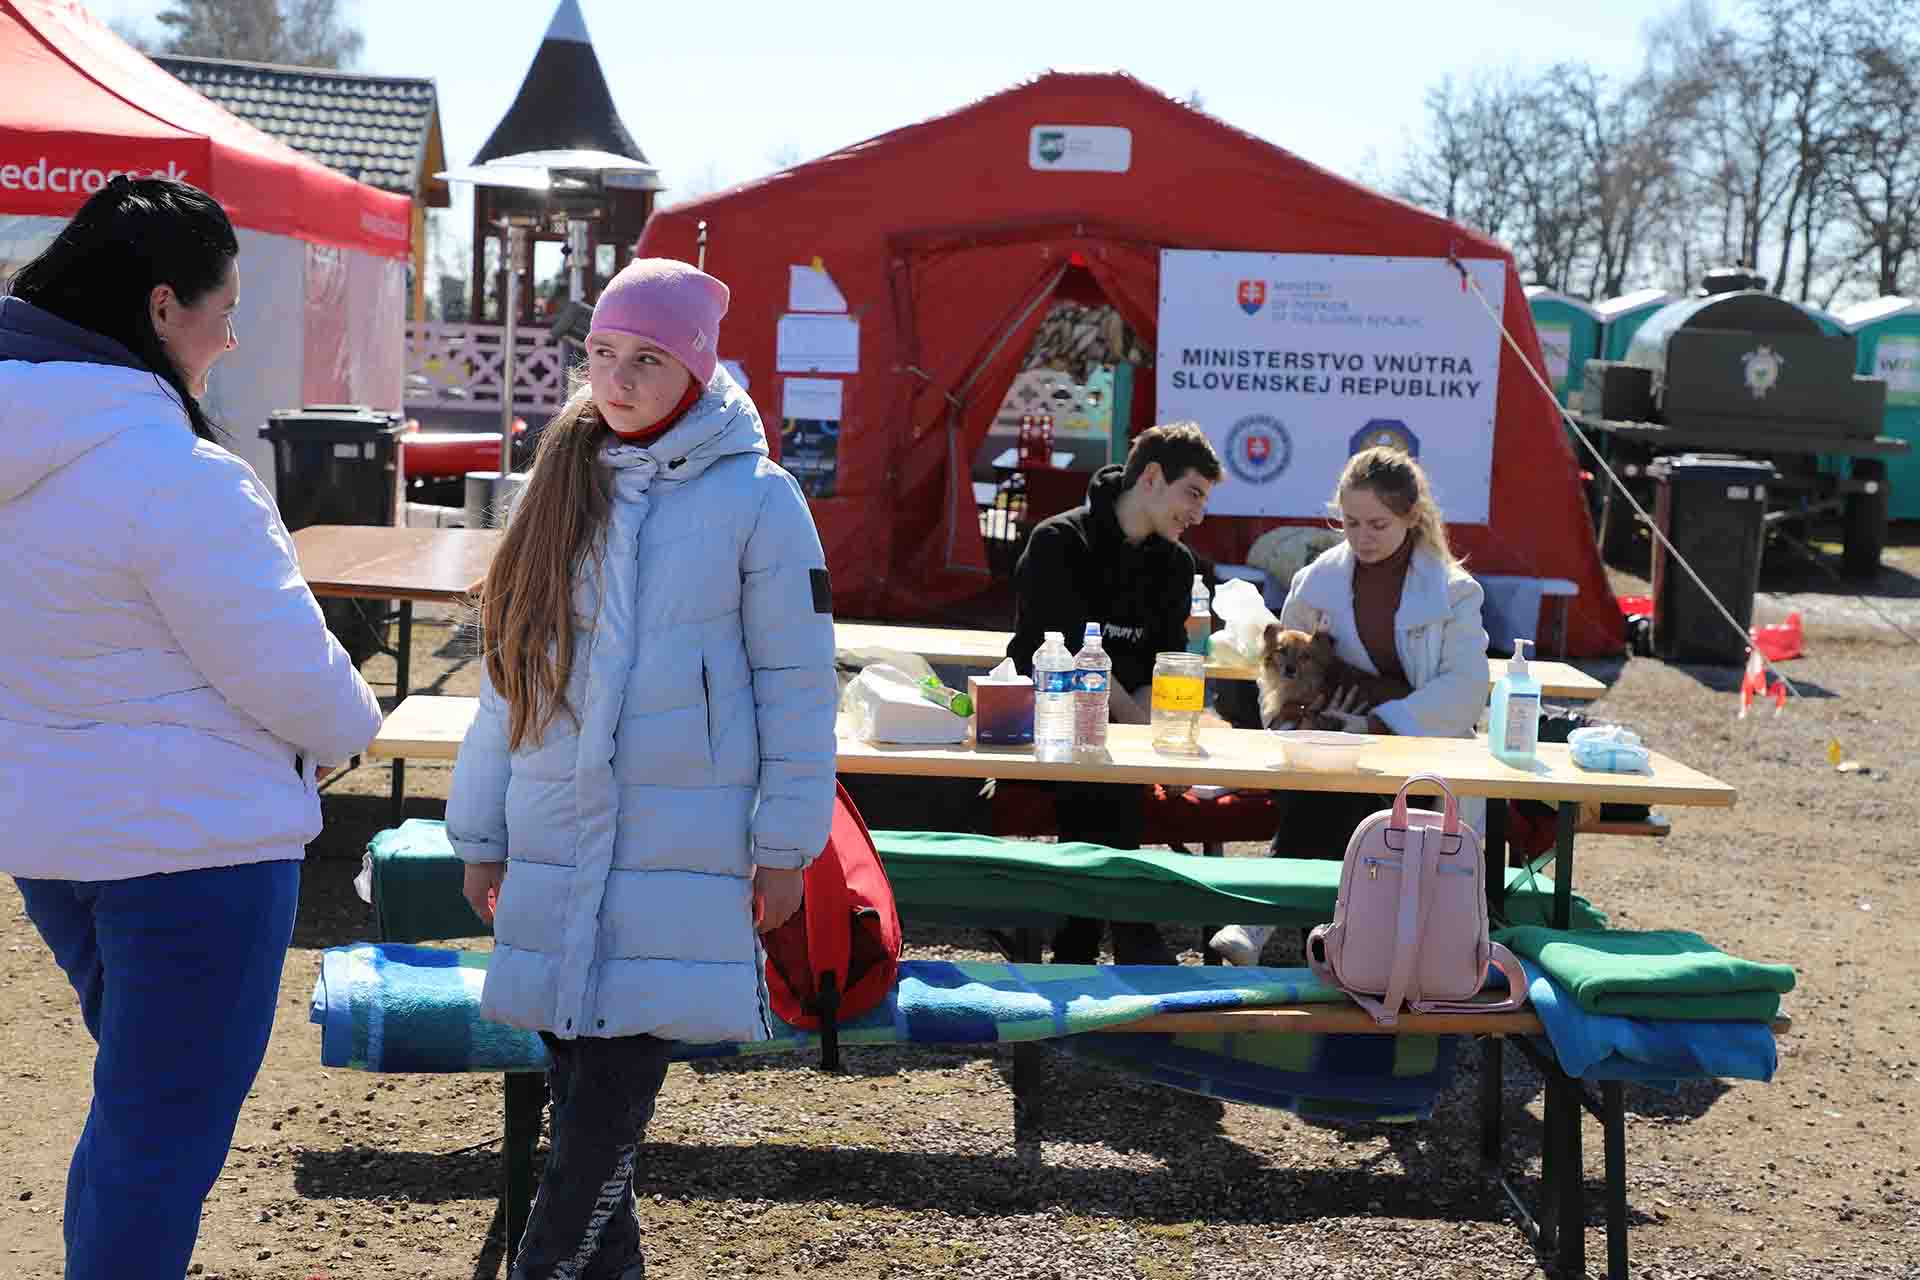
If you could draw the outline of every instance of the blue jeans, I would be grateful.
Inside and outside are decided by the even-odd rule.
[[[98,1043],[91,1108],[70,1165],[64,1219],[67,1280],[181,1280],[189,1266],[204,1200],[225,1161],[239,1111],[264,1057],[276,1010],[281,972],[298,905],[300,863],[284,860],[102,882],[17,879],[29,916],[77,992],[85,1025]]]
[[[548,1075],[551,1110],[549,1155],[516,1259],[507,1280],[644,1280],[639,1224],[633,1206],[633,1184],[638,1150],[667,1071],[671,1043],[651,1036],[562,1039],[542,1033],[553,1060]]]

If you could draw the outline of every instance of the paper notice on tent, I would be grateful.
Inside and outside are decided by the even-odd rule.
[[[784,380],[782,417],[791,419],[839,421],[842,417],[843,383],[836,379],[788,377]]]
[[[1887,385],[1886,401],[1890,406],[1909,407],[1920,405],[1920,335],[1881,334],[1876,347],[1874,375],[1885,380]]]
[[[847,309],[844,296],[824,268],[791,264],[788,309],[794,311],[844,313]]]
[[[777,373],[857,373],[859,368],[859,320],[853,316],[830,314],[786,314],[780,318],[777,328]]]
[[[1214,515],[1322,517],[1341,469],[1352,454],[1372,444],[1392,441],[1416,455],[1426,468],[1448,521],[1470,524],[1488,523],[1505,263],[1470,259],[1465,265],[1494,311],[1493,317],[1443,259],[1162,251],[1156,399],[1159,421],[1195,420],[1204,427],[1226,467],[1208,505]]]

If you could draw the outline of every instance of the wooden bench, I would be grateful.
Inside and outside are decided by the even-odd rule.
[[[1584,1181],[1578,1155],[1578,1113],[1567,1108],[1547,1132],[1543,1154],[1539,1204],[1531,1212],[1505,1172],[1504,1043],[1508,1037],[1554,1087],[1566,1089],[1601,1122],[1604,1146],[1609,1280],[1625,1280],[1627,1269],[1626,1151],[1624,1089],[1620,1082],[1602,1082],[1595,1088],[1565,1075],[1551,1053],[1534,1043],[1545,1031],[1533,1009],[1502,1013],[1433,1014],[1403,1013],[1392,1027],[1382,1027],[1355,1005],[1301,1004],[1248,1009],[1160,1014],[1100,1030],[1099,1034],[1255,1034],[1466,1035],[1480,1039],[1479,1137],[1483,1171],[1497,1183],[1518,1214],[1522,1230],[1543,1260],[1556,1258],[1561,1266],[1584,1249]],[[544,1076],[525,1072],[503,1074],[503,1214],[508,1258],[516,1252],[534,1196],[533,1166],[546,1098]],[[1016,1139],[1034,1140],[1042,1129],[1037,1045],[1014,1045],[1012,1077]],[[1038,959],[1038,934],[1032,929],[1014,930],[1013,959]],[[1772,1023],[1776,1035],[1790,1030],[1791,1020],[1782,1016]],[[457,892],[457,881],[449,879],[444,889],[428,891]],[[418,941],[423,939],[385,936],[384,941]],[[1101,904],[1089,900],[1087,909],[1098,914]]]

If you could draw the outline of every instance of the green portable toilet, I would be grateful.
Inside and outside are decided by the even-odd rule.
[[[1569,405],[1569,394],[1577,393],[1583,387],[1585,362],[1599,353],[1599,321],[1593,307],[1585,301],[1539,285],[1532,285],[1524,290],[1545,358],[1548,376],[1561,405]]]
[[[1613,361],[1624,361],[1633,336],[1644,321],[1674,299],[1674,295],[1664,289],[1650,288],[1628,293],[1596,304],[1595,310],[1602,328],[1601,339],[1601,358]]]
[[[1920,300],[1894,296],[1885,296],[1843,310],[1838,317],[1843,328],[1856,336],[1859,374],[1883,378],[1887,384],[1884,434],[1909,441],[1915,450],[1886,459],[1890,487],[1889,518],[1899,520],[1920,519]]]
[[[1848,332],[1844,323],[1837,314],[1802,302],[1801,309],[1811,316],[1820,327],[1822,334],[1826,336],[1836,336]]]

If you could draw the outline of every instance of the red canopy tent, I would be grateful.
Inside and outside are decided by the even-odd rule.
[[[698,260],[735,290],[720,354],[743,365],[757,401],[773,420],[784,390],[776,368],[777,326],[788,305],[789,266],[821,260],[859,322],[859,369],[843,378],[835,495],[812,503],[835,578],[836,608],[857,615],[922,619],[946,613],[989,588],[968,467],[1053,298],[1085,272],[1149,347],[1156,337],[1161,249],[1196,249],[1498,259],[1507,263],[1505,318],[1534,368],[1545,368],[1511,253],[1490,238],[1345,180],[1174,100],[1124,74],[1050,73],[947,115],[892,132],[754,183],[656,213],[639,243],[641,253]],[[1455,527],[1456,542],[1477,572],[1572,579],[1580,590],[1568,617],[1568,653],[1619,653],[1624,629],[1596,551],[1576,465],[1551,402],[1504,345],[1500,357],[1489,525]],[[1040,125],[1118,126],[1131,131],[1131,158],[1124,172],[1038,172],[1029,162],[1031,130]],[[1214,517],[1191,537],[1195,549],[1220,561],[1242,561],[1256,536],[1283,521]],[[1152,377],[1136,379],[1135,430],[1154,421]]]
[[[378,191],[314,162],[220,108],[124,43],[75,0],[0,0],[0,82],[8,87],[0,108],[0,212],[66,217],[116,173],[168,176],[192,183],[217,197],[237,226],[392,257],[407,257],[410,251],[410,203],[405,197]]]
[[[239,231],[241,298],[236,324],[241,346],[215,369],[205,405],[231,433],[231,447],[273,486],[271,450],[257,432],[272,411],[316,403],[360,403],[393,410],[401,408],[405,366],[406,263],[410,257],[411,202],[320,165],[225,111],[134,50],[72,0],[0,0],[0,255],[0,273],[39,250],[86,199],[118,173],[174,177],[206,190],[220,201]]]

